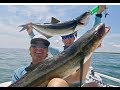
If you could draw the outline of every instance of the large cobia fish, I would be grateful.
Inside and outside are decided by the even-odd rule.
[[[52,78],[56,77],[63,78],[63,79],[70,75],[72,73],[80,68],[80,62],[86,62],[88,59],[100,44],[105,35],[110,31],[105,29],[105,24],[101,23],[100,24],[94,27],[90,30],[89,30],[78,39],[69,47],[58,55],[54,57],[46,59],[45,62],[37,64],[33,69],[31,69],[20,79],[14,83],[9,86],[10,87],[36,87],[34,86],[46,87],[48,83]]]
[[[61,23],[60,21],[54,18],[52,18],[51,23],[39,24],[32,23],[33,28],[38,32],[43,35],[47,38],[49,38],[56,35],[62,35],[60,36],[65,35],[66,35],[76,32],[76,31],[81,29],[82,28],[88,23],[90,16],[90,12],[89,11],[84,13],[83,14],[76,18],[72,20]],[[24,27],[19,31],[22,31],[26,29],[27,28],[27,24],[25,25],[20,25],[20,27]]]

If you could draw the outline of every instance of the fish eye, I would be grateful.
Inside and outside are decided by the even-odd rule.
[[[98,32],[96,31],[95,30],[94,35],[98,37]]]

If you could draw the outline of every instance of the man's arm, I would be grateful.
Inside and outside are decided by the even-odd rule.
[[[33,30],[32,23],[29,23],[27,29],[28,35],[30,36],[31,40],[35,35],[33,32]]]
[[[27,30],[28,34],[30,36],[31,40],[35,35],[33,31],[33,28],[31,23],[29,23],[28,26]],[[55,56],[61,52],[59,50],[55,48],[49,47],[49,49],[48,47],[49,51],[52,55],[53,56]]]
[[[16,72],[15,70],[12,76],[12,81],[11,79],[12,83],[13,83],[17,81],[18,79],[19,81],[19,77]]]
[[[21,67],[15,70],[12,76],[12,81],[11,79],[12,83],[13,83],[20,79],[26,72],[25,70],[26,66],[22,67]]]
[[[97,13],[95,17],[95,21],[93,26],[95,26],[99,24],[100,22],[101,24],[102,12],[106,9],[106,5],[99,5],[99,11],[98,9]]]
[[[55,56],[59,54],[60,52],[61,51],[56,48],[50,47],[49,48],[48,47],[49,51],[52,55],[53,56]]]

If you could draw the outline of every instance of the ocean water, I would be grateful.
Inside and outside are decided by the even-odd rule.
[[[92,67],[93,65],[94,71],[96,71],[103,74],[114,77],[118,79],[120,79],[120,53],[109,53],[103,52],[105,53],[95,53],[92,55],[92,59],[91,63]],[[103,82],[107,84],[116,85],[120,86],[120,83],[113,82],[113,81],[103,78],[103,80],[102,78]]]
[[[29,50],[25,49],[21,49],[5,48],[0,48],[0,83],[7,82],[5,81],[10,81],[11,79],[11,75],[12,75],[14,70],[22,66],[30,63],[31,62],[31,58],[29,54]],[[92,56],[91,64],[94,69],[94,71],[107,75],[120,79],[120,54],[118,53],[105,53],[101,52],[103,53],[94,53]],[[110,80],[108,80],[104,78],[103,77],[103,81],[105,84],[109,84],[116,85],[120,86],[120,83],[117,83]]]

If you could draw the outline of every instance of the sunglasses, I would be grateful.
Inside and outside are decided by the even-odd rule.
[[[47,46],[43,45],[41,45],[31,44],[31,47],[34,48],[49,48]]]
[[[63,40],[64,39],[69,39],[75,36],[73,34],[69,34],[71,35],[61,36]]]

